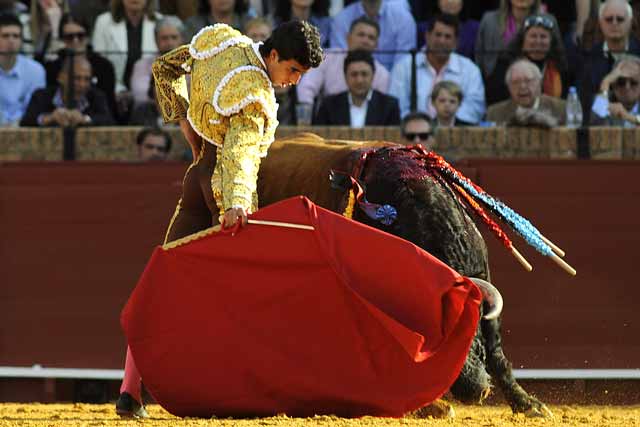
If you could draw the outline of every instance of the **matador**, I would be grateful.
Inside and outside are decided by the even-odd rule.
[[[248,214],[257,210],[257,176],[261,158],[265,157],[274,137],[277,126],[277,104],[273,88],[294,85],[306,71],[319,65],[322,59],[322,52],[318,30],[305,21],[292,21],[280,25],[264,43],[256,43],[228,25],[220,24],[204,28],[194,36],[190,44],[182,46],[158,58],[152,68],[159,108],[166,123],[179,123],[192,151],[194,159],[184,175],[182,194],[166,233],[164,242],[173,241],[221,223],[227,228],[239,222],[246,224]],[[127,349],[125,373],[115,411],[122,416],[147,417],[141,396],[141,379],[130,351]],[[190,74],[190,88],[186,83]]]

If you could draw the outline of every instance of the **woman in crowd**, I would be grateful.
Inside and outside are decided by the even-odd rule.
[[[273,19],[275,26],[293,19],[304,20],[309,22],[319,29],[321,37],[321,42],[323,47],[327,47],[329,42],[330,35],[331,19],[329,16],[329,8],[330,4],[329,0],[277,0],[275,10],[273,15]]]
[[[30,36],[33,50],[34,58],[42,63],[46,59],[51,58],[56,51],[62,47],[62,42],[59,38],[60,21],[63,13],[68,11],[68,6],[66,0],[31,0],[30,9],[30,23],[29,28]]]
[[[115,75],[114,68],[110,61],[101,55],[94,52],[89,44],[89,25],[87,21],[75,17],[66,12],[60,19],[59,30],[59,37],[63,44],[63,48],[58,51],[58,55],[56,59],[45,62],[45,66],[47,81],[47,86],[57,85],[57,80],[59,73],[62,68],[65,58],[73,52],[74,55],[82,55],[86,56],[91,65],[94,79],[92,84],[99,89],[106,95],[112,114],[115,114]]]
[[[130,79],[135,62],[143,56],[155,56],[157,51],[154,32],[155,20],[161,16],[154,11],[155,0],[111,0],[111,10],[98,16],[95,24],[92,41],[95,51],[101,53],[113,64],[116,78],[116,98],[118,109],[118,121],[126,124],[132,103],[132,96],[130,90]]]
[[[546,15],[531,15],[525,21],[523,27],[509,45],[507,52],[499,58],[493,73],[486,80],[485,88],[486,92],[486,100],[488,105],[505,100],[509,98],[509,92],[505,82],[505,77],[507,69],[512,62],[518,58],[525,57],[538,66],[543,76],[542,81],[542,94],[555,97],[565,97],[572,82],[566,58],[564,46],[554,21]]]
[[[218,23],[223,23],[229,25],[237,30],[242,31],[246,23],[251,17],[247,14],[248,8],[248,4],[246,0],[200,0],[197,15],[193,16],[185,21],[185,40],[188,42],[204,27]]]
[[[475,62],[480,68],[485,78],[491,75],[494,70],[496,64],[500,53],[505,51],[508,45],[522,27],[527,16],[540,13],[541,4],[539,0],[501,0],[500,7],[496,10],[486,12],[481,20],[475,47]],[[554,17],[550,15],[545,15],[554,22],[554,26],[557,32],[557,24]]]

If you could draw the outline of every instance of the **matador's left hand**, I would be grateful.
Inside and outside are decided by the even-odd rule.
[[[241,207],[234,207],[236,208],[231,208],[225,211],[224,215],[223,224],[223,228],[230,228],[235,225],[237,221],[241,221],[240,225],[245,226],[248,220],[246,211]]]

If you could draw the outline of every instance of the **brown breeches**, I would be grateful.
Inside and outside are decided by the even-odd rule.
[[[188,169],[183,180],[183,189],[181,199],[167,231],[165,243],[182,238],[215,225],[219,224],[219,210],[212,193],[211,180],[216,162],[216,146],[206,141],[203,144],[203,153],[201,158]]]

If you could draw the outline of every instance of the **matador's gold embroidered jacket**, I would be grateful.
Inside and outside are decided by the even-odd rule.
[[[268,148],[273,141],[277,124],[277,103],[271,82],[266,72],[266,67],[253,41],[225,24],[217,24],[201,30],[192,40],[190,44],[178,48],[158,58],[153,65],[153,74],[156,86],[157,101],[165,122],[175,122],[186,117],[194,129],[204,140],[217,146],[217,161],[212,178],[212,190],[221,213],[232,207],[244,207],[249,213],[257,210],[257,176],[261,157],[266,156]],[[190,95],[188,94],[185,75],[191,73]]]

